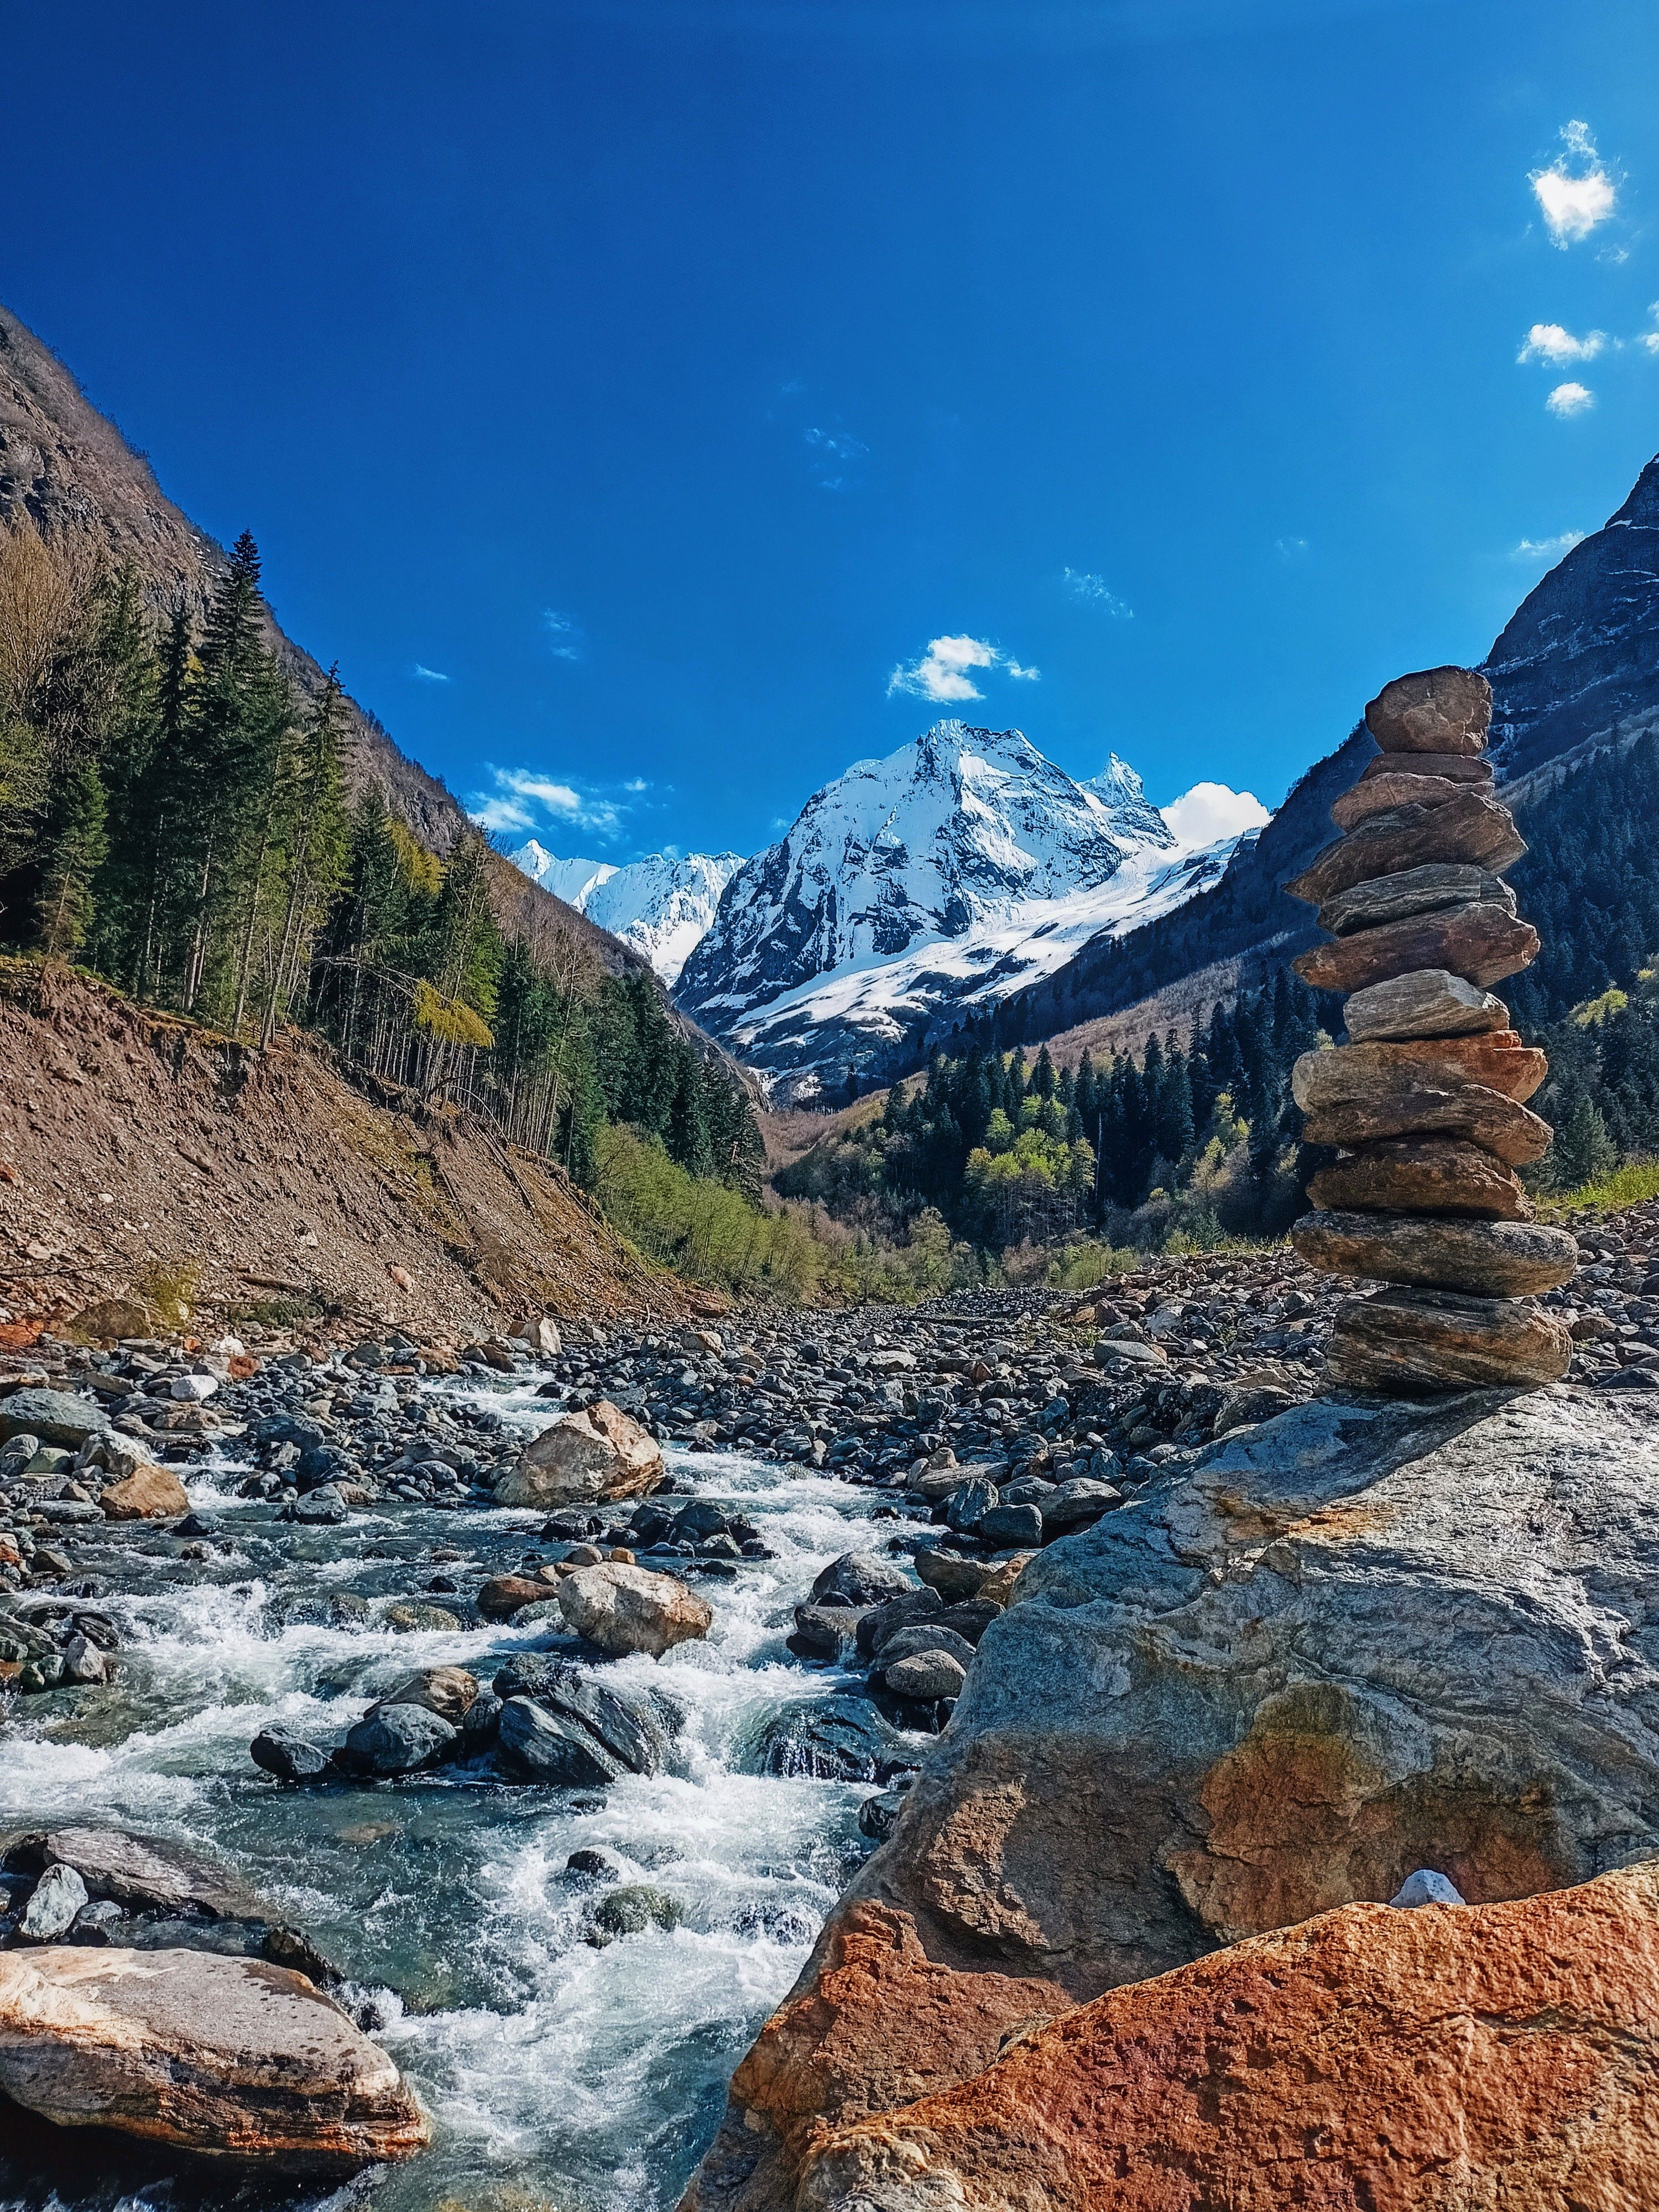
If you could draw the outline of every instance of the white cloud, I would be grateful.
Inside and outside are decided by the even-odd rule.
[[[896,665],[887,684],[888,696],[906,692],[940,703],[975,700],[984,697],[967,672],[1000,668],[1020,680],[1038,681],[1040,671],[1023,665],[987,642],[963,635],[939,637],[931,641],[925,654],[913,664]]]
[[[811,466],[815,479],[822,488],[834,490],[844,488],[848,481],[846,471],[867,457],[869,447],[844,432],[833,432],[811,426],[804,431],[804,440],[812,453]]]
[[[1558,416],[1572,416],[1595,406],[1595,394],[1587,387],[1577,381],[1566,381],[1554,387],[1547,396],[1546,404]]]
[[[1073,598],[1080,603],[1096,605],[1114,619],[1133,619],[1133,609],[1111,591],[1104,579],[1095,574],[1077,571],[1067,566],[1063,572],[1063,580]]]
[[[1587,125],[1573,120],[1561,132],[1565,150],[1547,168],[1531,173],[1529,179],[1553,242],[1562,249],[1587,236],[1615,211],[1618,183],[1601,161]]]
[[[617,801],[562,781],[527,770],[490,769],[495,790],[473,793],[467,803],[471,817],[488,830],[528,830],[551,823],[582,829],[599,836],[611,836],[621,828],[624,809]]]
[[[542,624],[549,641],[549,649],[553,657],[573,661],[581,659],[582,634],[572,617],[549,607],[543,611]]]
[[[434,670],[417,662],[413,665],[411,673],[416,679],[430,683],[447,684],[453,680],[449,675]]]
[[[1591,360],[1602,351],[1607,343],[1606,333],[1595,329],[1579,339],[1559,324],[1534,324],[1516,358],[1519,363],[1540,361],[1553,365]]]
[[[1644,348],[1650,353],[1659,355],[1659,327],[1640,334],[1639,342]],[[1659,325],[1659,301],[1656,301],[1650,306],[1650,318]]]
[[[1202,781],[1159,812],[1181,846],[1195,849],[1264,825],[1270,818],[1269,812],[1252,793],[1235,791],[1222,783]]]
[[[1275,548],[1282,558],[1288,561],[1298,559],[1306,555],[1309,550],[1309,542],[1304,537],[1283,537],[1275,540]]]
[[[1510,559],[1531,564],[1540,562],[1553,563],[1584,539],[1586,533],[1577,530],[1570,530],[1538,541],[1525,537],[1511,550]]]

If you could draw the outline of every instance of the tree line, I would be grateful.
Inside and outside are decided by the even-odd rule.
[[[198,620],[182,600],[156,622],[133,570],[112,571],[25,528],[0,533],[0,939],[84,964],[137,999],[267,1045],[285,1022],[321,1031],[356,1069],[479,1113],[515,1141],[592,1180],[596,1135],[609,1122],[636,1127],[689,1173],[757,1193],[763,1152],[752,1112],[738,1084],[675,1025],[648,975],[607,975],[576,937],[507,935],[491,905],[492,856],[482,836],[467,832],[443,860],[422,846],[372,787],[349,798],[347,709],[336,671],[309,696],[284,670],[268,639],[257,545],[243,534]]]
[[[896,1234],[927,1208],[939,1212],[955,1233],[985,1246],[1049,1242],[1103,1228],[1121,1240],[1147,1208],[1234,1233],[1260,1233],[1279,1227],[1299,1209],[1308,1165],[1289,1085],[1291,1066],[1320,1036],[1320,999],[1286,970],[1261,990],[1218,1006],[1194,1038],[1152,1036],[1140,1054],[1083,1054],[1076,1066],[1056,1066],[1045,1044],[1030,1060],[1023,1048],[938,1054],[919,1081],[893,1086],[878,1113],[822,1144],[775,1178],[783,1194],[824,1205],[835,1217],[872,1231]]]

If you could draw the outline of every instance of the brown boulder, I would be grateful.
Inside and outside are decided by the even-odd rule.
[[[477,1679],[465,1669],[451,1666],[438,1666],[418,1670],[409,1675],[368,1708],[368,1715],[377,1712],[383,1707],[399,1704],[420,1705],[457,1728],[479,1694]],[[543,1585],[540,1595],[547,1596],[551,1593]]]
[[[1291,963],[1294,971],[1316,989],[1352,993],[1419,969],[1445,969],[1483,988],[1528,966],[1540,946],[1537,931],[1501,906],[1482,902],[1386,924],[1304,951]]]
[[[1319,926],[1340,936],[1422,914],[1476,902],[1498,905],[1512,914],[1516,909],[1514,893],[1500,877],[1471,863],[1425,863],[1395,874],[1368,879],[1337,894],[1319,908]]]
[[[1484,676],[1475,670],[1448,665],[1411,673],[1391,681],[1367,706],[1364,714],[1367,728],[1385,753],[1441,752],[1470,757],[1483,751],[1492,713],[1492,688]]]
[[[661,1450],[647,1431],[609,1401],[599,1400],[582,1411],[564,1416],[531,1441],[494,1491],[495,1501],[502,1505],[544,1508],[628,1498],[653,1492],[664,1478]]]
[[[1355,1389],[1408,1395],[1495,1386],[1534,1388],[1560,1380],[1570,1365],[1573,1343],[1565,1327],[1527,1302],[1457,1295],[1442,1291],[1399,1289],[1349,1301],[1338,1310],[1330,1346],[1328,1368],[1333,1382]]]
[[[1425,862],[1475,863],[1498,873],[1523,855],[1527,848],[1507,808],[1479,789],[1464,788],[1443,803],[1431,806],[1402,805],[1364,820],[1353,832],[1325,848],[1306,871],[1284,886],[1291,896],[1321,906],[1336,894],[1376,877],[1395,874]]]
[[[1442,968],[1416,970],[1352,993],[1344,1009],[1344,1019],[1351,1042],[1443,1037],[1508,1028],[1510,1013],[1504,1003],[1489,993]]]
[[[1502,1161],[1477,1145],[1455,1138],[1402,1139],[1364,1146],[1318,1171],[1308,1184],[1309,1197],[1316,1208],[1460,1213],[1519,1221],[1531,1218],[1531,1210],[1518,1177]]]
[[[1326,1273],[1462,1291],[1484,1298],[1524,1297],[1560,1286],[1571,1279],[1578,1266],[1578,1247],[1568,1231],[1534,1223],[1463,1219],[1444,1215],[1316,1211],[1299,1218],[1289,1232],[1293,1248],[1308,1264]]]
[[[476,1601],[480,1615],[487,1620],[507,1620],[526,1606],[549,1601],[556,1595],[552,1586],[539,1579],[508,1574],[491,1577],[481,1586]]]
[[[263,1961],[196,1951],[51,1947],[0,1954],[0,2092],[59,2127],[101,2127],[208,2158],[270,2166],[283,2174],[343,2176],[368,2164],[409,2157],[427,2144],[428,2123],[390,2058],[303,1975]]]
[[[1300,1055],[1291,1073],[1295,1103],[1304,1110],[1385,1097],[1399,1090],[1430,1085],[1449,1089],[1469,1081],[1522,1102],[1534,1093],[1547,1075],[1547,1060],[1540,1049],[1522,1046],[1515,1030],[1441,1039],[1364,1042]]]
[[[189,1512],[189,1500],[182,1484],[173,1472],[155,1464],[141,1464],[131,1474],[105,1487],[99,1498],[106,1518],[118,1522],[173,1519]]]
[[[1659,2170],[1659,2118],[1650,2087],[1659,2065],[1659,1868],[1650,1863],[1516,1902],[1415,1907],[1352,1904],[1106,1996],[1022,2037],[989,2069],[955,2087],[822,2134],[810,2148],[794,2203],[804,2212],[862,2205],[993,2212],[1064,2206],[1070,2212],[1280,2212],[1290,2203],[1334,2212],[1468,2212],[1477,2208],[1637,2208]]]
[[[1544,1156],[1553,1137],[1551,1126],[1519,1103],[1478,1084],[1462,1084],[1454,1089],[1427,1085],[1398,1091],[1383,1098],[1348,1102],[1312,1110],[1304,1116],[1303,1136],[1306,1143],[1351,1148],[1408,1135],[1438,1135],[1464,1138],[1485,1148],[1511,1166],[1525,1165]]]
[[[674,1577],[619,1562],[575,1570],[561,1582],[556,1593],[559,1607],[572,1630],[614,1656],[642,1651],[656,1656],[681,1642],[705,1638],[713,1624],[713,1612],[708,1602]]]
[[[1359,781],[1377,781],[1403,771],[1476,786],[1491,787],[1495,781],[1492,762],[1484,757],[1441,753],[1414,752],[1408,761],[1402,761],[1397,754],[1384,752],[1374,757],[1363,771]]]

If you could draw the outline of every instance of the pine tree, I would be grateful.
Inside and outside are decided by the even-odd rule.
[[[64,775],[46,842],[38,908],[40,944],[49,955],[64,956],[85,943],[93,912],[92,886],[107,856],[106,811],[103,785],[94,760],[84,758]]]

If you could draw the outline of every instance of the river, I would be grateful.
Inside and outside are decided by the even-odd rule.
[[[504,1571],[533,1546],[542,1515],[489,1508],[372,1507],[333,1528],[298,1528],[234,1492],[247,1462],[217,1453],[190,1479],[192,1506],[217,1518],[224,1548],[192,1562],[164,1540],[118,1540],[81,1556],[106,1580],[125,1646],[118,1684],[27,1701],[0,1752],[0,1829],[104,1821],[216,1850],[335,1960],[434,2119],[434,2148],[404,2167],[369,2172],[331,2197],[313,2188],[290,2202],[373,2206],[376,2212],[652,2212],[672,2205],[716,2124],[732,2067],[798,1974],[840,1887],[867,1848],[856,1829],[863,1786],[760,1773],[756,1741],[779,1709],[848,1686],[832,1669],[805,1667],[785,1650],[795,1606],[820,1568],[853,1547],[879,1494],[769,1461],[669,1450],[670,1472],[701,1496],[741,1504],[775,1556],[699,1586],[715,1609],[708,1640],[617,1662],[605,1679],[667,1687],[687,1712],[669,1773],[624,1779],[602,1797],[441,1772],[392,1784],[279,1790],[247,1759],[250,1738],[272,1719],[329,1743],[412,1666],[458,1663],[488,1681],[505,1656],[545,1632],[501,1626],[411,1634],[330,1617],[335,1594],[422,1595],[434,1572]],[[112,2212],[118,2206],[200,2206],[219,2192],[110,2158],[111,2137],[92,2136],[69,2166],[0,2142],[0,2206],[7,2212]],[[684,1906],[684,1923],[593,1948],[584,1939],[592,1892],[563,1874],[572,1850],[605,1845]],[[530,1435],[549,1418],[534,1372],[501,1389],[428,1386],[488,1407]],[[434,1548],[460,1553],[460,1565],[434,1568]]]

